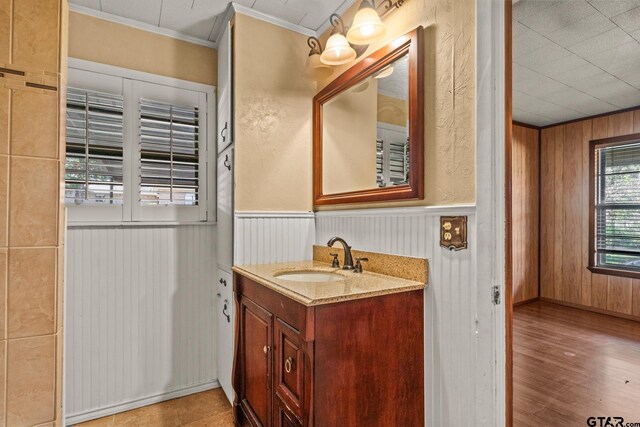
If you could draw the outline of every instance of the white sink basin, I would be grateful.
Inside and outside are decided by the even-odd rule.
[[[293,271],[278,273],[274,276],[279,279],[288,281],[317,283],[322,282],[335,282],[347,279],[343,275],[331,272],[319,271]]]

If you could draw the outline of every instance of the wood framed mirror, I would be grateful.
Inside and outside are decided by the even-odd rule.
[[[424,199],[424,91],[423,28],[418,28],[396,39],[354,65],[337,78],[314,97],[313,108],[314,206],[322,205]]]

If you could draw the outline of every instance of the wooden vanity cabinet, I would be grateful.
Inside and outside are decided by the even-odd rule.
[[[308,307],[234,272],[234,288],[237,307],[235,352],[233,378],[235,395],[234,418],[236,426],[275,427],[332,426],[421,426],[424,422],[423,290],[417,290]]]

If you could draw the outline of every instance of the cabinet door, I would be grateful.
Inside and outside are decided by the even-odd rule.
[[[233,330],[235,322],[231,274],[218,268],[217,301],[217,364],[218,380],[226,395],[230,402],[233,402],[233,391],[231,381],[232,376],[234,344],[233,335]]]
[[[248,299],[241,297],[240,304],[241,316],[240,323],[241,327],[240,334],[240,352],[241,373],[239,397],[244,412],[254,426],[272,426],[271,410],[272,392],[271,388],[272,354],[272,341],[273,315]]]
[[[301,427],[302,425],[293,414],[289,411],[287,409],[283,402],[276,398],[275,412],[274,417],[274,427]]]
[[[230,272],[233,261],[233,153],[233,148],[230,147],[218,156],[217,169],[217,217],[216,238],[217,254],[216,252],[218,266]]]
[[[274,357],[275,363],[275,382],[274,382],[276,393],[299,418],[303,418],[303,408],[305,384],[305,355],[301,347],[301,342],[298,331],[280,319],[277,318],[274,331],[275,335]]]
[[[232,124],[231,120],[232,114],[232,85],[231,56],[232,42],[230,25],[228,22],[218,44],[218,109],[217,124],[218,128],[217,137],[217,145],[218,153],[220,153],[232,143]]]

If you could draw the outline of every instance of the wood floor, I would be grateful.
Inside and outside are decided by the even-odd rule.
[[[221,388],[215,389],[163,402],[76,425],[84,427],[113,427],[117,426],[146,427],[175,427],[179,426],[200,427],[222,427],[233,426],[232,408]]]
[[[640,423],[640,323],[544,302],[538,302],[514,308],[514,426],[587,426],[587,418],[591,416],[623,416],[625,422]]]

